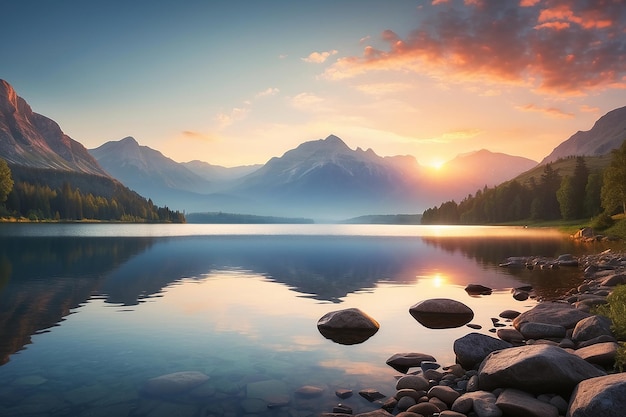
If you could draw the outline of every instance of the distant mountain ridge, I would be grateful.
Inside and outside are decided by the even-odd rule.
[[[579,131],[556,147],[552,152],[541,161],[541,165],[555,161],[560,158],[572,156],[600,156],[608,154],[611,150],[619,148],[626,138],[626,106],[612,110],[607,113],[595,122],[594,126],[588,131]]]
[[[535,161],[482,150],[458,157],[447,163],[445,171],[457,173],[461,178],[453,179],[450,174],[436,173],[420,165],[412,155],[381,157],[371,149],[349,148],[343,140],[333,134],[324,139],[307,141],[277,157],[271,158],[266,164],[226,168],[199,161],[177,163],[151,148],[139,145],[132,137],[110,142],[89,151],[111,175],[138,192],[151,197],[156,203],[191,212],[227,212],[288,217],[299,216],[313,218],[342,219],[370,213],[383,214],[416,213],[442,199],[460,199],[486,185],[491,186],[510,179],[535,165]]]
[[[32,168],[50,168],[60,170],[104,176],[109,176],[100,166],[83,145],[64,134],[58,124],[52,120],[33,111],[25,100],[19,97],[11,85],[4,80],[0,80],[0,156],[4,158],[8,164]]]
[[[476,187],[481,188],[485,186],[495,186],[506,180],[511,179],[523,172],[527,171],[537,166],[537,162],[527,158],[492,152],[482,148],[481,150],[459,155],[443,165],[442,170],[448,178],[464,178],[465,183],[472,184]]]
[[[97,148],[88,151],[105,170],[129,187],[141,193],[145,191],[152,191],[159,187],[167,189],[180,190],[200,193],[207,192],[210,187],[211,183],[182,165],[165,156],[160,152],[146,146],[142,146],[132,137],[127,137],[117,141],[109,141]]]

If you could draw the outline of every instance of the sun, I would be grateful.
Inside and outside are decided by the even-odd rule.
[[[436,170],[440,170],[445,165],[445,161],[438,159],[433,159],[435,160],[431,160],[429,164],[428,162],[428,166]]]

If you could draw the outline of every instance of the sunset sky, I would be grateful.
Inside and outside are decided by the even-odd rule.
[[[431,165],[480,148],[540,160],[577,130],[589,130],[600,115],[626,104],[626,5],[623,0],[377,0],[159,1],[16,0],[3,3],[0,30],[0,78],[7,80],[36,112],[54,119],[68,135],[90,148],[129,136],[179,162],[197,159],[226,166],[262,163],[304,142],[336,134],[352,148],[371,148],[380,155],[413,154],[421,164]]]

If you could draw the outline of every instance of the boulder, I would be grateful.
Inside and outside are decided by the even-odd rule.
[[[437,385],[428,390],[427,397],[431,398],[435,397],[439,399],[445,403],[449,408],[453,404],[456,399],[461,395],[452,388],[447,386]]]
[[[540,401],[533,396],[525,392],[515,389],[507,388],[497,397],[496,405],[502,410],[505,415],[531,417],[558,417],[559,415],[558,409],[554,406],[546,402]]]
[[[453,411],[465,414],[469,413],[473,408],[476,401],[482,402],[485,404],[492,404],[495,408],[496,398],[493,393],[485,391],[477,391],[475,392],[469,392],[464,394],[455,400],[450,409]]]
[[[465,289],[466,292],[470,295],[489,295],[492,293],[492,289],[488,287],[484,286],[480,284],[468,284]]]
[[[520,289],[515,289],[512,293],[513,298],[518,301],[524,301],[528,299],[530,295],[527,291],[519,290]]]
[[[581,381],[577,386],[572,394],[567,415],[567,417],[619,417],[623,416],[626,409],[626,373],[619,373]]]
[[[611,327],[611,321],[607,317],[594,315],[583,319],[578,322],[575,327],[572,334],[572,339],[577,342],[590,340],[603,335],[612,336]]]
[[[146,381],[142,388],[143,392],[150,395],[159,396],[177,395],[191,390],[204,383],[209,380],[209,376],[203,373],[195,371],[183,371],[159,376]]]
[[[470,322],[474,316],[473,311],[467,306],[459,301],[443,298],[431,299],[422,301],[410,307],[409,311],[412,316],[425,327],[436,329],[460,327]]]
[[[369,389],[364,389],[359,391],[359,395],[371,402],[381,399],[385,397],[385,395],[381,393],[377,390],[372,388],[367,388]]]
[[[423,361],[430,362],[436,362],[435,358],[429,355],[422,353],[413,352],[411,353],[399,353],[395,354],[388,359],[387,358],[386,364],[392,367],[398,371],[398,372],[405,373],[412,367],[419,367]]]
[[[396,390],[409,389],[417,391],[425,391],[429,389],[429,382],[423,376],[419,375],[407,375],[398,379],[396,386]]]
[[[433,416],[435,414],[439,414],[441,410],[435,405],[429,402],[422,402],[414,405],[407,409],[408,412],[416,413],[421,415],[427,417]]]
[[[579,263],[577,258],[570,254],[561,254],[557,259],[557,263],[561,266],[566,266],[577,267]]]
[[[480,364],[489,354],[495,351],[503,349],[509,348],[513,345],[505,341],[482,334],[473,332],[456,340],[453,345],[453,349],[458,363],[465,369],[469,370]]]
[[[479,386],[481,390],[492,390],[498,388],[514,388],[533,393],[556,392],[560,394],[569,394],[580,381],[591,378],[606,375],[606,373],[577,356],[570,353],[559,347],[543,344],[536,344],[506,349],[491,353],[482,363],[479,369]]]
[[[593,229],[588,227],[586,227],[579,229],[573,236],[574,239],[586,239],[593,238],[595,234],[594,233]]]
[[[612,287],[626,283],[626,274],[622,273],[617,274],[611,275],[605,278],[601,281],[601,285],[607,287]]]
[[[497,336],[501,339],[512,344],[520,344],[524,342],[525,338],[520,332],[513,328],[501,328],[497,330]]]
[[[513,322],[514,327],[519,330],[522,324],[527,322],[551,324],[561,326],[567,329],[574,328],[577,323],[583,319],[591,316],[591,314],[572,307],[569,303],[553,302],[543,302],[516,317]]]
[[[524,322],[519,327],[519,332],[523,335],[525,339],[537,339],[564,338],[566,335],[566,330],[564,326],[543,323],[531,322]]]
[[[503,310],[499,315],[499,317],[507,319],[514,319],[520,315],[521,313],[515,310]]]
[[[350,345],[361,343],[368,339],[376,333],[380,327],[378,322],[368,315],[357,308],[351,308],[330,312],[326,314],[318,320],[317,326],[319,331],[325,338],[330,339],[339,344]]]
[[[614,363],[618,348],[618,344],[614,342],[606,342],[592,345],[583,348],[577,349],[574,353],[584,360],[591,363],[605,366],[609,366]]]

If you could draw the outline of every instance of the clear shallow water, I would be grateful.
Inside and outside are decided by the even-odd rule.
[[[433,331],[422,326],[407,313],[410,306],[425,299],[439,297],[453,298],[470,306],[475,312],[473,323],[483,326],[482,332],[489,334],[491,319],[504,309],[528,310],[535,301],[515,302],[509,288],[532,283],[539,294],[549,297],[578,283],[578,271],[507,271],[496,266],[506,256],[554,255],[604,249],[574,246],[570,240],[552,232],[505,228],[329,225],[214,225],[0,224],[0,364],[0,416],[127,416],[288,415],[316,415],[341,401],[359,412],[375,409],[355,392],[370,387],[392,395],[396,372],[384,362],[398,351],[431,353],[443,365],[455,363],[452,342],[472,330],[465,327]],[[323,338],[316,328],[317,320],[327,312],[350,307],[360,308],[381,323],[379,332],[363,344],[344,346]],[[139,389],[150,378],[177,371],[199,371],[211,376],[200,394],[162,398],[146,396]],[[281,384],[290,396],[290,405],[273,409],[246,397],[251,384],[264,381]],[[324,396],[312,400],[300,398],[292,393],[303,384],[325,387]],[[463,289],[471,282],[495,288],[491,296],[470,297]],[[338,388],[355,389],[354,397],[340,401],[333,393]]]

